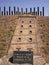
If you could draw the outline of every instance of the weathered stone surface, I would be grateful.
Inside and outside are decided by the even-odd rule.
[[[49,64],[47,64],[42,56],[34,55],[33,58],[33,65],[45,65],[43,64],[48,65],[49,65]],[[0,58],[0,65],[16,65],[14,64],[13,64],[8,61],[9,59],[9,57],[8,56],[4,56],[1,60]],[[30,64],[20,64],[23,65],[32,65]],[[18,63],[17,65],[19,65]]]
[[[41,47],[43,47],[43,45],[40,37],[39,34],[37,22],[39,21],[35,20],[37,19],[32,17],[35,17],[30,15],[28,16],[29,15],[25,16],[27,15],[23,16],[21,18],[21,16],[17,18],[19,19],[15,22],[17,22],[15,31],[13,37],[11,41],[11,44],[9,49],[8,54],[10,57],[7,56],[5,56],[1,59],[0,60],[0,65],[15,65],[13,64],[8,61],[9,59],[13,54],[13,51],[17,51],[17,48],[20,48],[20,51],[28,51],[28,48],[32,49],[30,50],[33,51],[33,65],[45,65],[49,65],[49,64],[47,64],[43,57],[42,58]],[[28,38],[32,37],[30,38],[32,38],[32,42],[29,42]],[[19,42],[18,38],[22,38],[22,41]],[[33,34],[29,34],[29,32],[31,29],[32,33]],[[23,33],[21,35],[20,32],[22,29]],[[29,27],[30,24],[33,26],[30,28]],[[30,65],[28,64],[20,64],[23,65]],[[21,28],[21,26],[23,23],[23,28]],[[32,23],[29,23],[31,20]],[[21,22],[24,21],[24,23]],[[18,63],[17,65],[19,65]],[[30,18],[30,16],[31,16],[31,17]]]

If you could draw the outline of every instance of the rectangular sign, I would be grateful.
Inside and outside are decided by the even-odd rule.
[[[31,51],[14,51],[13,56],[13,63],[23,64],[24,63],[28,63],[33,65],[33,52]]]

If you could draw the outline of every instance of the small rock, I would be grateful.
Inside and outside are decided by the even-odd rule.
[[[49,65],[47,62],[45,65]]]

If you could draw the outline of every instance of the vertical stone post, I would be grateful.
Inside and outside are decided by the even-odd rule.
[[[30,14],[32,14],[32,8],[30,8]]]
[[[0,8],[0,16],[1,14],[1,6]]]
[[[42,16],[43,15],[41,10],[40,12],[40,16]]]
[[[13,11],[11,11],[12,16],[13,15]]]
[[[37,12],[36,10],[36,14],[37,16]]]
[[[42,7],[42,14],[44,17],[44,7]]]
[[[19,14],[19,7],[17,7],[17,14]]]
[[[23,14],[23,8],[21,8],[21,14]]]
[[[39,7],[37,7],[37,15],[39,15]]]
[[[36,13],[35,7],[33,8],[34,16]]]
[[[11,15],[11,7],[9,5],[9,15]]]
[[[26,9],[26,15],[27,13],[27,7]]]
[[[4,14],[2,10],[2,12],[2,17]]]
[[[8,11],[6,11],[6,15],[8,15]]]
[[[6,15],[6,7],[4,5],[4,15]]]
[[[14,5],[14,16],[16,13],[16,7]]]

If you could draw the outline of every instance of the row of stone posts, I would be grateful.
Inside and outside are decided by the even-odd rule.
[[[25,12],[24,12],[22,7],[21,9],[21,13],[18,6],[17,8],[17,12],[16,9],[15,5],[12,11],[10,5],[8,10],[10,11],[6,11],[6,9],[5,5],[2,12],[1,7],[0,8],[0,15],[10,15],[23,14],[29,14],[41,16],[44,16],[44,7],[42,7],[42,11],[39,10],[39,7],[37,7],[37,12],[35,7],[34,7],[32,12],[32,8],[30,8],[30,12],[29,13],[27,7]]]

